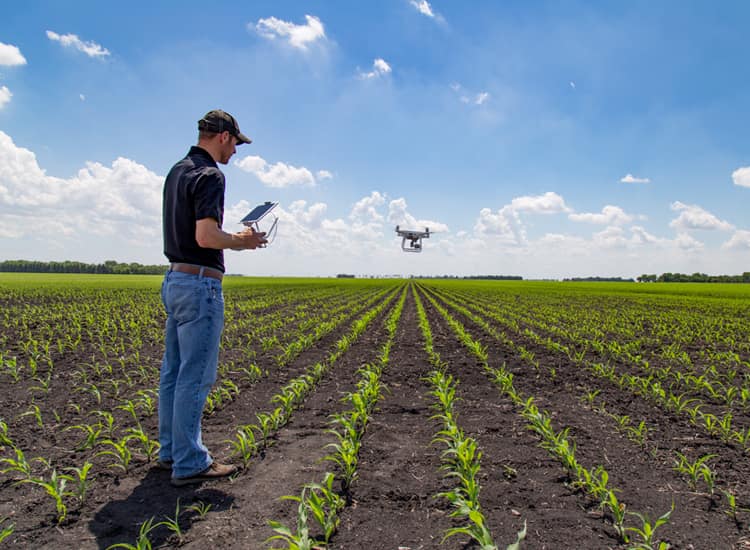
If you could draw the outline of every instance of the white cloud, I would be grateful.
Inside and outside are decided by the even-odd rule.
[[[386,202],[386,196],[377,191],[373,191],[370,196],[363,198],[355,204],[350,215],[350,219],[362,219],[372,221],[383,221],[383,216],[376,210]]]
[[[598,224],[615,225],[622,225],[628,223],[633,220],[633,216],[627,214],[618,206],[607,205],[603,208],[601,213],[573,213],[569,214],[569,219],[573,221]]]
[[[484,208],[480,210],[479,216],[474,225],[474,231],[481,237],[486,236],[490,236],[497,240],[511,244],[523,244],[526,240],[526,234],[519,215],[509,204],[499,209],[496,214],[489,208]]]
[[[107,49],[92,41],[84,42],[76,34],[69,34],[61,35],[49,30],[45,33],[50,40],[58,42],[65,47],[72,47],[85,54],[91,57],[99,58],[111,55]]]
[[[0,88],[0,109],[2,109],[6,104],[10,102],[13,94],[10,91],[5,85]]]
[[[65,179],[48,175],[38,164],[34,153],[24,148],[16,146],[8,135],[0,131],[0,233],[20,237],[27,235],[48,237],[77,236],[88,234],[114,236],[133,242],[150,245],[160,232],[162,178],[134,161],[119,157],[108,167],[96,162],[90,162],[73,177]]]
[[[247,172],[254,174],[264,185],[274,188],[286,188],[294,185],[313,187],[316,183],[316,179],[310,170],[304,167],[296,167],[280,162],[270,165],[262,158],[258,156],[248,156],[241,159],[235,160],[234,165]]]
[[[661,240],[654,236],[648,233],[643,227],[637,226],[631,226],[632,240],[633,244],[655,244],[661,242]]]
[[[455,82],[450,84],[450,88],[458,95],[459,101],[466,104],[479,105],[483,105],[491,97],[489,92],[484,91],[475,94],[465,90],[463,86],[459,83]]]
[[[429,17],[435,17],[435,13],[433,11],[431,6],[427,0],[410,0],[410,4],[415,8],[421,13]]]
[[[723,244],[721,248],[728,249],[750,250],[750,231],[744,230],[737,230],[728,241]]]
[[[17,46],[6,44],[0,42],[0,66],[12,66],[25,65],[27,62]]]
[[[732,173],[732,177],[734,184],[739,186],[746,187],[750,188],[750,167],[740,167]]]
[[[392,225],[399,225],[403,229],[413,229],[418,230],[424,227],[429,228],[430,233],[440,233],[449,231],[448,227],[445,223],[424,219],[417,219],[407,211],[407,205],[406,201],[403,197],[393,200],[389,203],[388,220]]]
[[[514,198],[511,202],[511,207],[516,211],[521,211],[542,214],[548,214],[570,212],[571,210],[565,203],[564,199],[555,192],[547,192],[542,195],[532,196],[525,196]]]
[[[281,20],[275,17],[260,19],[254,27],[260,35],[266,38],[273,40],[279,37],[286,39],[292,47],[305,51],[307,50],[309,45],[315,42],[326,38],[324,26],[318,17],[305,15],[307,23],[304,25],[299,25]]]
[[[628,239],[626,238],[624,230],[620,227],[610,226],[600,232],[594,234],[592,238],[593,243],[598,246],[604,248],[621,248],[626,247],[628,243]]]
[[[683,231],[696,229],[707,230],[719,230],[728,231],[733,229],[733,225],[725,221],[719,219],[711,213],[696,205],[688,205],[677,201],[671,204],[671,210],[680,212],[679,216],[670,222],[670,227]]]
[[[627,175],[620,179],[620,182],[625,183],[650,183],[650,179],[646,178],[636,177],[631,174],[628,173]]]
[[[329,171],[325,170],[320,170],[317,172],[317,176],[318,180],[331,179],[333,178],[333,174]]]
[[[533,196],[522,196],[512,199],[511,203],[503,206],[495,213],[489,208],[484,208],[480,210],[479,216],[474,225],[474,231],[479,237],[488,236],[499,242],[516,245],[522,245],[527,243],[526,229],[521,219],[520,213],[544,214],[566,213],[572,211],[565,203],[564,199],[559,195],[553,192],[547,192],[541,195]]]
[[[704,244],[694,238],[690,235],[686,233],[679,233],[675,239],[674,244],[679,248],[688,251],[696,251],[700,250],[704,248]]]
[[[410,5],[423,15],[441,24],[445,24],[445,20],[442,15],[434,11],[434,10],[430,3],[426,0],[409,0]]]
[[[381,58],[376,58],[373,63],[373,70],[368,73],[360,72],[360,78],[365,79],[371,79],[385,75],[386,75],[392,72],[390,65],[386,61]]]

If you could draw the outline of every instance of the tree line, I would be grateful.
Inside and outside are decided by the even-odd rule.
[[[0,261],[0,272],[51,273],[79,273],[102,274],[164,274],[169,267],[165,265],[144,265],[137,263],[120,263],[110,260],[100,264],[92,264],[74,261],[50,262],[19,260]]]
[[[660,275],[652,274],[643,274],[636,279],[640,282],[687,282],[710,283],[750,283],[750,272],[744,272],[740,275],[709,275],[702,273],[694,273],[690,275],[678,273],[664,273]]]

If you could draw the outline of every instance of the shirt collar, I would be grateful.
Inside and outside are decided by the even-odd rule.
[[[196,155],[204,157],[207,160],[214,166],[216,167],[217,165],[210,153],[201,147],[194,144],[189,151],[188,156],[192,156]]]

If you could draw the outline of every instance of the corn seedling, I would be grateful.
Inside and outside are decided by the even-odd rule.
[[[601,502],[601,507],[609,510],[613,520],[613,526],[619,537],[622,542],[626,543],[630,540],[627,535],[627,531],[624,525],[626,510],[626,505],[617,498],[614,490],[608,490]]]
[[[187,507],[185,509],[194,512],[197,514],[198,519],[204,519],[212,508],[212,504],[205,503],[202,501],[197,501],[197,502]]]
[[[77,451],[82,451],[96,447],[100,442],[100,438],[102,430],[102,425],[98,423],[93,425],[83,424],[75,425],[65,428],[65,430],[80,430],[84,432],[85,438],[80,442],[76,448]]]
[[[243,468],[247,468],[252,457],[258,450],[258,445],[255,438],[254,426],[248,425],[239,428],[236,433],[235,439],[226,441],[232,445],[233,449],[232,456],[238,456],[242,461]]]
[[[21,483],[29,483],[43,488],[47,493],[55,501],[57,513],[57,520],[58,524],[62,523],[67,517],[67,507],[62,499],[66,494],[65,489],[67,482],[73,479],[67,475],[59,475],[56,470],[53,470],[49,482],[41,478],[31,478],[22,480]]]
[[[0,544],[14,532],[15,524],[11,524],[4,526],[0,532]],[[1,518],[0,523],[4,522],[9,518]]]
[[[601,391],[602,390],[591,390],[593,391],[588,391],[582,396],[581,401],[589,405],[589,406],[593,406],[595,400]]]
[[[153,460],[157,454],[160,447],[158,441],[150,439],[139,424],[138,427],[132,427],[127,429],[127,434],[124,440],[129,441],[133,440],[139,443],[141,449],[149,462]]]
[[[645,515],[635,512],[628,512],[628,514],[635,516],[641,520],[641,527],[627,527],[625,530],[636,534],[641,539],[630,546],[632,548],[640,550],[668,549],[669,545],[663,542],[654,548],[654,539],[657,528],[667,523],[674,509],[674,502],[672,508],[653,522]]]
[[[0,420],[0,450],[4,450],[2,449],[6,446],[14,447],[14,444],[12,440],[9,435],[9,430],[8,426],[5,422]]]
[[[717,456],[714,454],[708,454],[703,456],[692,462],[683,454],[676,452],[678,458],[673,469],[679,473],[684,474],[688,476],[688,482],[691,488],[696,489],[699,479],[703,479],[712,494],[714,488],[715,474],[707,464],[709,460]]]
[[[357,470],[359,446],[359,440],[355,441],[347,437],[345,433],[341,433],[335,430],[329,430],[329,433],[335,434],[339,439],[339,443],[331,443],[325,446],[334,449],[335,453],[327,455],[323,459],[334,462],[339,466],[342,476],[342,487],[345,491],[349,489],[357,476]]]
[[[70,467],[64,469],[76,475],[67,476],[69,477],[69,481],[75,483],[75,490],[64,493],[75,498],[76,498],[81,505],[84,502],[86,493],[90,485],[93,480],[88,477],[88,474],[93,464],[87,461],[80,467]]]
[[[276,534],[266,540],[266,542],[274,540],[283,540],[287,545],[286,550],[314,550],[321,542],[310,537],[309,528],[307,521],[308,511],[306,501],[306,494],[307,488],[304,488],[300,497],[294,496],[285,496],[281,498],[284,500],[293,500],[298,502],[296,531],[292,533],[291,529],[282,523],[272,520],[268,522],[270,526]]]
[[[104,456],[109,455],[115,457],[116,460],[110,467],[123,469],[123,472],[127,472],[130,462],[132,458],[132,454],[127,445],[129,440],[127,436],[118,441],[109,439],[103,441],[101,445],[108,445],[112,447],[112,449],[98,452],[95,456]]]
[[[39,406],[33,403],[30,406],[29,410],[25,412],[20,415],[21,418],[29,416],[33,416],[38,426],[43,429],[44,427],[44,423],[41,411]]]
[[[148,537],[149,537],[150,532],[161,524],[154,525],[154,517],[152,517],[142,523],[139,530],[139,534],[134,545],[127,543],[120,543],[109,546],[106,550],[122,549],[127,550],[152,550],[152,544]]]
[[[0,473],[5,474],[12,472],[17,472],[21,474],[24,480],[32,477],[31,463],[26,459],[25,455],[21,449],[17,447],[12,447],[16,456],[15,459],[11,458],[4,458],[0,459],[0,463],[6,464],[8,466],[1,470]],[[31,460],[33,461],[40,461],[39,457]]]
[[[168,530],[172,531],[177,538],[179,543],[181,543],[183,534],[179,522],[181,512],[180,507],[180,500],[178,497],[176,504],[176,508],[174,518],[167,517],[161,522],[156,525],[159,526],[164,525]]]
[[[626,434],[628,438],[642,446],[645,444],[646,434],[648,430],[645,424],[645,421],[641,421],[637,427],[631,426],[626,427]]]
[[[345,507],[345,500],[333,490],[334,475],[329,472],[325,475],[323,483],[312,483],[305,486],[309,491],[305,499],[305,503],[311,514],[321,528],[323,533],[323,539],[325,543],[328,543],[338,527],[339,521],[339,512]]]

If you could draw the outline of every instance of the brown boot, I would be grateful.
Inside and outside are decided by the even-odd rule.
[[[201,472],[188,477],[179,478],[171,477],[171,484],[176,487],[186,486],[184,485],[194,484],[226,477],[233,475],[237,470],[236,466],[221,464],[217,462],[213,462],[210,466]]]

